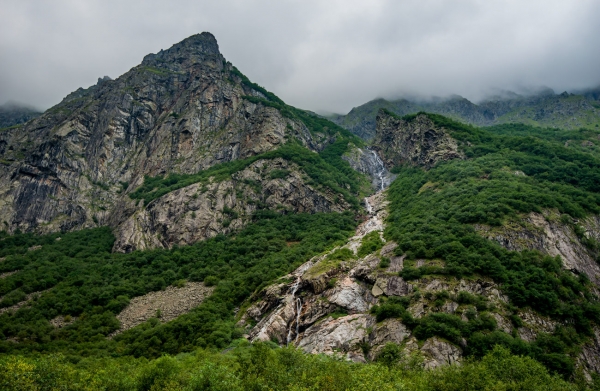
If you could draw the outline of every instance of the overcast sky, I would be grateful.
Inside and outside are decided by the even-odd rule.
[[[305,109],[343,113],[374,98],[414,94],[442,96],[455,93],[475,101],[498,89],[518,89],[547,86],[558,92],[600,86],[600,0],[371,0],[367,1],[339,0],[266,1],[254,0],[145,0],[0,0],[0,103],[11,100],[27,103],[45,109],[57,103],[72,90],[95,84],[98,77],[106,75],[115,78],[141,62],[144,55],[165,49],[193,34],[208,30],[215,35],[223,55],[251,79],[275,93],[288,103]]]

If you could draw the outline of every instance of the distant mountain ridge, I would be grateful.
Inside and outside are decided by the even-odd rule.
[[[446,98],[436,98],[426,101],[411,100],[402,98],[397,100],[376,99],[354,108],[348,114],[329,117],[336,123],[365,139],[373,139],[375,132],[377,111],[382,108],[386,109],[398,115],[414,114],[421,111],[444,115],[459,121],[478,126],[488,126],[506,123],[522,123],[535,126],[569,129],[588,128],[600,126],[600,87],[576,94],[565,92],[557,95],[552,89],[545,89],[533,95],[525,96],[510,92],[490,98],[478,104],[474,103],[463,97],[456,95]]]
[[[0,106],[0,129],[7,128],[22,124],[41,115],[42,113],[34,108],[24,105],[10,102]]]

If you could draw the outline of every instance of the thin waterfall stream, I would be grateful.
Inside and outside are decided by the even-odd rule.
[[[298,338],[299,332],[299,326],[300,318],[302,307],[302,302],[300,298],[295,296],[298,289],[301,281],[301,277],[298,277],[295,283],[292,285],[291,290],[292,300],[292,304],[295,309],[296,313],[296,318],[295,337],[294,342],[296,342]],[[289,345],[291,341],[292,337],[292,333],[293,321],[289,324],[287,339],[287,345]]]
[[[375,174],[379,180],[380,187],[379,190],[382,191],[386,187],[385,180],[386,169],[383,162],[377,153],[378,152],[372,151],[374,150],[369,150],[373,156],[374,157],[375,165]]]

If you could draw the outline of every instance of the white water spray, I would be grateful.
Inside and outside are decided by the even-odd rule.
[[[368,215],[372,215],[373,213],[373,209],[370,203],[369,202],[367,197],[364,198],[365,205]]]
[[[292,304],[295,308],[296,314],[295,341],[296,342],[298,338],[299,332],[299,326],[300,318],[302,307],[302,302],[300,298],[296,298],[295,296],[300,284],[300,277],[298,277],[295,283],[292,285],[291,290],[292,300]],[[287,346],[291,342],[292,336],[292,332],[293,320],[289,326],[287,338]]]
[[[374,174],[378,177],[380,184],[380,190],[384,190],[385,186],[385,176],[386,170],[384,165],[383,162],[375,151],[371,150],[370,151],[373,156],[375,160],[376,166],[375,165],[376,170],[376,174]]]

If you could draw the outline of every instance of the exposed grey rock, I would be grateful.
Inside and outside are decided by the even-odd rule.
[[[387,319],[382,322],[378,323],[373,327],[373,331],[369,335],[368,341],[371,347],[369,354],[369,359],[375,359],[383,347],[388,343],[402,344],[404,340],[410,336],[411,334],[410,330],[400,321],[396,319]]]
[[[359,345],[368,339],[367,329],[375,323],[374,319],[371,315],[365,314],[356,314],[342,317],[337,319],[329,318],[309,328],[304,332],[303,337],[298,344],[298,347],[308,353],[317,354],[322,353],[330,355],[339,352],[344,354],[353,353],[351,358],[355,361],[366,361]]]
[[[441,128],[425,115],[421,114],[411,120],[403,120],[384,111],[380,111],[377,116],[377,128],[373,148],[377,150],[388,167],[392,167],[401,164],[408,164],[430,168],[439,162],[463,157],[462,153],[458,151],[458,146],[455,140],[449,136],[445,129]]]
[[[513,328],[511,322],[499,314],[495,312],[491,314],[494,318],[496,321],[499,330],[503,331],[510,334],[511,333]]]
[[[388,171],[383,162],[375,150],[353,147],[341,157],[345,160],[357,171],[367,175],[371,178],[373,188],[377,190],[382,190],[388,187],[397,176]]]
[[[578,363],[583,366],[586,376],[590,381],[591,379],[590,373],[600,373],[600,328],[595,327],[593,331],[593,335],[590,341],[584,345],[580,354],[578,358]]]
[[[354,281],[349,276],[338,281],[334,291],[328,298],[329,301],[352,312],[366,312],[370,307],[364,298],[366,291],[361,285]]]
[[[459,304],[455,302],[451,301],[447,301],[449,302],[445,302],[441,308],[441,311],[450,314],[454,314],[458,308],[459,306]]]
[[[316,190],[305,182],[303,173],[296,165],[282,159],[258,160],[245,169],[233,175],[231,180],[206,184],[198,183],[169,193],[137,211],[130,217],[119,225],[116,231],[117,240],[114,246],[115,251],[129,252],[133,250],[191,244],[201,240],[237,230],[246,224],[259,205],[274,210],[281,210],[299,213],[306,212],[340,212],[349,206],[342,200],[336,200],[337,195]],[[288,177],[274,179],[269,175],[275,170],[289,170]]]
[[[532,212],[517,223],[508,224],[502,227],[493,229],[487,226],[479,225],[475,227],[481,235],[497,242],[504,247],[510,250],[519,251],[526,249],[537,250],[552,256],[560,256],[566,269],[579,273],[585,273],[596,286],[600,288],[600,265],[595,261],[594,256],[579,240],[571,227],[558,221],[557,216],[550,211],[546,211],[542,214]],[[591,216],[579,222],[585,229],[588,236],[598,239],[600,235],[600,218],[596,216]]]
[[[426,341],[420,351],[426,356],[425,364],[425,368],[435,368],[444,365],[454,364],[458,363],[462,355],[462,349],[448,342],[444,341],[437,337],[432,337]]]
[[[404,296],[410,294],[412,291],[412,286],[402,279],[401,277],[392,275],[392,276],[385,274],[380,274],[374,286],[378,287],[381,291],[380,295],[381,294],[385,293],[386,296]]]
[[[115,228],[126,222],[126,227],[117,229],[129,237],[120,239],[119,248],[138,248],[132,244],[143,243],[140,248],[185,243],[208,234],[188,231],[199,226],[213,233],[214,227],[187,222],[181,232],[162,232],[160,238],[154,235],[162,221],[126,196],[142,183],[145,177],[175,173],[193,174],[217,164],[252,156],[278,148],[287,140],[294,139],[313,150],[320,150],[333,140],[322,134],[312,135],[302,122],[285,117],[275,108],[250,102],[245,96],[264,97],[262,93],[243,83],[231,64],[227,63],[219,51],[215,38],[210,33],[202,33],[188,38],[167,50],[146,56],[143,62],[115,80],[102,79],[97,85],[71,93],[60,103],[18,129],[7,130],[0,133],[0,158],[5,164],[0,165],[0,221],[11,233],[16,230],[41,232],[66,231],[104,225]],[[180,217],[181,208],[169,211]]]

